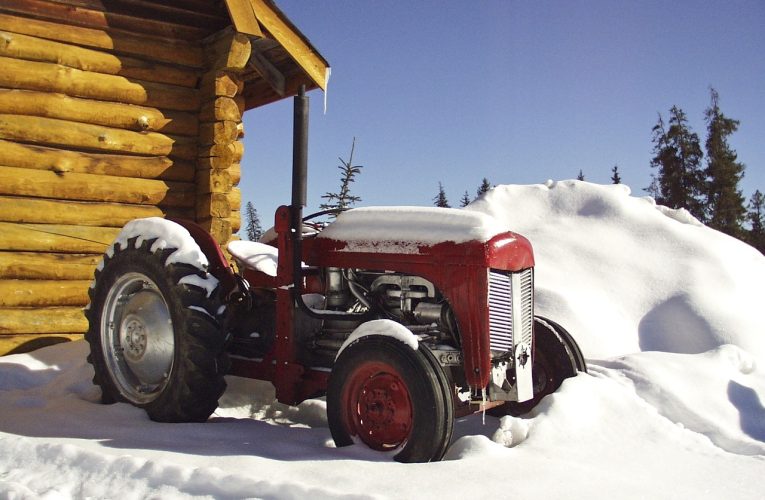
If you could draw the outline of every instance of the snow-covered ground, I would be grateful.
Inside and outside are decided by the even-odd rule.
[[[335,449],[327,427],[323,400],[310,400],[295,408],[275,403],[270,384],[233,378],[214,416],[205,424],[162,424],[151,422],[143,412],[127,405],[98,405],[99,390],[91,384],[92,370],[86,362],[87,344],[76,342],[0,359],[0,498],[331,498],[506,498],[532,495],[538,498],[629,498],[762,499],[765,489],[765,257],[746,245],[703,226],[683,211],[672,211],[630,194],[626,186],[599,186],[574,180],[530,186],[499,186],[468,208],[490,215],[531,240],[537,256],[537,312],[566,326],[578,340],[588,360],[591,372],[566,381],[558,392],[546,398],[534,412],[522,418],[474,416],[460,420],[445,462],[407,465],[357,446]]]

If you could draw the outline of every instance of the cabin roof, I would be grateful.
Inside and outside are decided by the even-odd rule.
[[[251,36],[253,53],[247,71],[244,76],[246,105],[247,109],[296,94],[299,87],[304,84],[307,89],[321,88],[326,91],[330,68],[329,64],[308,39],[271,0],[224,0],[232,23],[237,32]]]
[[[101,0],[14,0],[9,2],[0,1],[0,17],[10,14],[27,17],[36,25],[64,24],[74,26],[90,38],[76,41],[86,46],[105,47],[109,44],[104,38],[116,37],[111,48],[116,52],[132,56],[131,48],[140,38],[155,41],[164,57],[159,60],[185,66],[198,67],[200,49],[216,40],[216,36],[228,29],[246,35],[251,41],[251,56],[243,73],[245,106],[249,109],[297,94],[299,88],[304,85],[307,90],[319,88],[326,90],[329,73],[329,63],[272,0],[154,0],[105,2]],[[23,33],[32,34],[47,38],[39,29],[25,28]],[[167,53],[174,54],[175,59],[167,60]],[[186,53],[180,49],[184,46],[190,47]],[[99,40],[93,45],[93,37]]]

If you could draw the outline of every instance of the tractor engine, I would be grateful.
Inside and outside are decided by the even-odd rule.
[[[458,329],[452,312],[446,300],[431,282],[421,277],[400,273],[374,271],[355,269],[328,268],[325,273],[326,309],[348,312],[369,312],[377,319],[391,319],[406,326],[415,334],[458,348],[459,343]],[[348,323],[349,333],[356,325]]]

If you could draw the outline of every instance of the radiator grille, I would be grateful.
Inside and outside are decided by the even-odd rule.
[[[533,269],[530,268],[517,273],[512,273],[493,270],[489,271],[489,289],[488,293],[490,340],[490,349],[498,351],[512,351],[514,344],[514,334],[521,342],[531,345],[533,320]]]

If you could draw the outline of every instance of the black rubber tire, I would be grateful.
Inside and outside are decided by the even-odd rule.
[[[440,364],[430,350],[423,344],[419,344],[418,350],[430,365],[433,371],[437,376],[444,403],[446,406],[444,411],[447,417],[447,421],[445,427],[446,435],[439,440],[442,444],[442,448],[435,453],[439,460],[447,453],[453,435],[454,425],[454,397],[455,393],[454,386]]]
[[[394,457],[396,461],[408,463],[438,461],[446,454],[452,436],[454,421],[454,411],[449,380],[438,363],[424,345],[415,350],[398,340],[381,336],[368,336],[355,342],[342,351],[330,375],[327,393],[327,414],[331,434],[338,447],[354,444],[356,439],[373,449],[384,451],[399,450]],[[394,403],[390,394],[401,389],[396,388],[388,393],[375,382],[387,378],[402,384],[407,392],[405,402]],[[386,414],[387,419],[367,435],[358,426],[372,425],[363,419],[379,411]],[[367,405],[361,406],[362,394],[380,393],[371,403],[367,398]],[[379,434],[394,434],[395,438],[388,442],[376,433],[379,429]],[[408,430],[397,431],[398,426],[405,427],[401,420],[407,421]]]
[[[91,303],[86,313],[90,325],[85,337],[91,347],[88,359],[95,371],[93,382],[101,388],[103,403],[126,402],[144,409],[152,420],[166,422],[201,422],[206,420],[218,406],[218,400],[226,388],[224,377],[228,369],[228,356],[224,350],[225,338],[216,319],[219,303],[217,289],[210,293],[192,282],[180,283],[183,278],[195,275],[203,279],[209,277],[207,272],[190,264],[166,262],[174,248],[151,251],[153,239],[144,241],[136,248],[136,238],[131,238],[124,249],[117,242],[112,256],[105,255],[102,268],[96,271],[94,285],[89,291]],[[126,353],[136,346],[127,332],[128,316],[125,305],[141,294],[147,295],[168,318],[172,326],[140,328],[144,346],[162,345],[153,349],[167,360],[167,371],[160,365],[161,379],[154,388],[131,362],[143,355]],[[141,280],[145,280],[145,289],[127,292]],[[119,320],[117,329],[104,317]],[[149,315],[141,308],[135,307],[139,313]],[[106,303],[110,312],[104,310]],[[158,329],[164,337],[159,338]],[[119,295],[124,288],[125,295]]]
[[[534,360],[533,364],[534,396],[531,400],[523,402],[507,402],[488,411],[491,415],[498,416],[510,415],[519,416],[527,413],[537,406],[544,397],[555,392],[566,378],[574,377],[579,372],[587,372],[586,363],[579,347],[571,335],[558,324],[542,317],[534,317]]]

